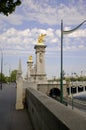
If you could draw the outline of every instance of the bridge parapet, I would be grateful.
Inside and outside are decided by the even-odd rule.
[[[70,82],[70,85],[72,86],[75,85],[73,86],[78,86],[83,85],[81,86],[86,86],[86,81],[76,81],[74,82]]]
[[[80,115],[73,111],[69,109],[65,106],[58,102],[54,100],[42,93],[34,89],[30,88],[28,88],[26,92],[26,97],[27,101],[28,111],[31,117],[32,122],[35,130],[86,130],[86,119]]]

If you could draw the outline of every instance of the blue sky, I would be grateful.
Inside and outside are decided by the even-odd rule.
[[[47,35],[45,40],[46,40],[45,44],[47,45],[45,58],[46,66],[46,73],[49,78],[54,76],[59,77],[60,73],[60,53],[61,37],[60,39],[61,31],[61,19],[63,19],[63,24],[64,30],[68,30],[72,29],[78,25],[85,20],[86,20],[86,1],[84,0],[77,0],[79,1],[73,0],[22,0],[21,6],[17,7],[14,13],[10,15],[7,17],[2,14],[0,14],[0,48],[2,49],[4,56],[4,61],[3,70],[6,75],[10,74],[9,73],[9,70],[17,69],[18,68],[18,64],[19,58],[21,58],[22,64],[23,75],[25,76],[27,69],[27,65],[26,63],[30,54],[31,55],[33,56],[34,63],[35,65],[35,54],[34,45],[38,43],[37,42],[38,36],[42,33],[46,33]],[[82,70],[84,75],[85,73],[86,75],[86,23],[84,23],[79,29],[74,32],[70,34],[64,35],[63,45],[64,53],[64,58],[63,56],[64,61],[63,68],[66,74],[67,75],[71,75],[71,73],[75,72],[78,74],[80,74]]]

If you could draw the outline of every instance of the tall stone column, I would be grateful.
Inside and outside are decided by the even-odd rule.
[[[33,63],[32,56],[29,56],[29,58],[27,62],[27,71],[28,79],[30,82],[31,78],[32,71]]]
[[[35,44],[34,50],[35,48],[36,58],[36,80],[41,81],[46,81],[47,80],[45,70],[45,51],[46,45],[42,44],[37,44],[36,46]]]
[[[19,67],[17,73],[16,81],[17,85],[16,92],[16,108],[17,110],[22,109],[24,108],[23,99],[23,82],[22,73],[21,64],[21,60],[19,60]]]

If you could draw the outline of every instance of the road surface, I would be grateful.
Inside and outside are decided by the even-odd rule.
[[[13,84],[7,85],[8,84],[3,84],[3,87],[1,91],[0,89],[0,130],[33,130],[32,127],[31,121],[30,120],[26,109],[18,111],[15,110],[16,96],[16,88]]]

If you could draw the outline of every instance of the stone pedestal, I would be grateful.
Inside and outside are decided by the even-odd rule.
[[[37,46],[36,44],[34,48],[36,51],[35,50],[36,56],[36,81],[40,81],[38,82],[43,81],[47,81],[47,79],[45,71],[45,51],[46,45],[42,44],[37,44]]]
[[[23,101],[23,81],[22,77],[20,77],[17,82],[17,86],[16,99],[16,110],[23,109],[24,108]]]
[[[21,64],[21,60],[19,60],[19,67],[17,72],[16,81],[17,85],[16,92],[16,110],[19,110],[24,108],[23,99],[23,82],[22,73]]]
[[[33,61],[32,60],[28,60],[27,63],[27,70],[28,80],[31,81],[31,76],[33,64]]]

